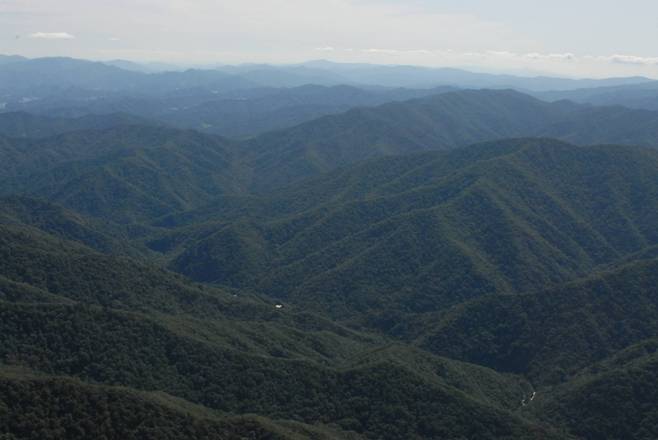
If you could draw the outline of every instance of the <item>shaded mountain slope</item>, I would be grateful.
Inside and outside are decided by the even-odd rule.
[[[12,258],[3,257],[0,269],[0,325],[3,336],[0,358],[4,364],[28,367],[39,372],[75,377],[88,382],[125,386],[144,391],[161,391],[215,410],[240,414],[253,413],[277,419],[289,419],[311,424],[333,424],[341,429],[356,431],[367,438],[417,438],[451,436],[487,438],[557,438],[544,428],[525,421],[509,412],[525,389],[524,381],[475,366],[469,366],[400,347],[394,361],[380,353],[380,338],[354,332],[312,315],[296,312],[294,307],[279,310],[261,300],[242,298],[211,288],[201,288],[167,272],[123,258],[100,255],[83,246],[52,237],[25,226],[1,226],[2,250]],[[417,358],[417,364],[401,362],[405,359]],[[480,422],[474,425],[470,418],[475,414]]]
[[[466,147],[477,140],[526,135],[557,136],[581,144],[603,140],[651,145],[656,134],[654,113],[538,101],[514,91],[462,91],[350,111],[240,142],[195,132],[154,126],[114,125],[113,116],[64,121],[9,114],[7,128],[15,134],[65,133],[47,137],[0,138],[0,306],[0,438],[125,437],[420,439],[500,439],[651,438],[655,430],[655,392],[641,389],[655,382],[658,251],[658,151],[633,146],[577,146],[546,138],[501,139]],[[272,71],[260,67],[246,74],[192,71],[149,76],[149,102],[184,102],[194,107],[204,96],[247,85]],[[99,76],[87,80],[116,97],[123,90],[138,90],[145,75],[52,58],[29,65],[55,69],[38,93],[52,97],[68,91],[53,83],[81,68]],[[301,89],[301,105],[333,97],[328,107],[367,98],[353,89]],[[263,90],[244,94],[262,100],[258,107],[289,120],[282,108],[296,108],[295,97],[280,106]],[[252,114],[250,103],[232,101],[247,118]],[[93,92],[70,88],[71,95],[94,100]],[[39,71],[26,72],[25,82],[39,81]],[[287,72],[278,71],[272,81],[288,82]]]
[[[213,220],[212,209],[190,226],[176,228],[159,240],[175,244],[174,248],[161,248],[175,257],[171,267],[195,279],[254,289],[338,316],[385,310],[403,313],[437,309],[486,293],[535,290],[582,276],[594,269],[655,244],[658,239],[654,225],[658,217],[656,205],[651,202],[658,189],[658,154],[650,150],[615,147],[580,148],[550,140],[518,140],[484,144],[448,153],[434,153],[415,157],[385,158],[337,172],[267,197],[261,206],[241,211],[237,220]],[[168,224],[177,225],[175,217]]]
[[[277,351],[280,356],[311,358],[321,360],[346,357],[353,351],[378,342],[378,338],[355,333],[317,316],[275,309],[271,301],[190,283],[179,275],[131,259],[100,254],[80,245],[57,238],[28,227],[0,226],[0,240],[2,244],[3,262],[0,268],[1,294],[2,299],[16,303],[44,302],[62,304],[78,303],[146,314],[167,315],[167,325],[217,344],[264,354]]]
[[[285,130],[266,134],[245,142],[233,142],[209,135],[157,127],[120,127],[104,130],[79,131],[39,140],[0,139],[0,159],[10,165],[0,172],[0,187],[3,193],[22,193],[40,196],[85,214],[117,222],[143,222],[175,212],[191,210],[227,197],[263,194],[354,163],[378,157],[463,147],[478,141],[508,137],[544,135],[569,139],[579,143],[609,142],[636,143],[651,146],[658,137],[658,120],[653,113],[616,108],[590,108],[564,102],[549,104],[516,92],[480,90],[445,93],[432,97],[388,104],[379,107],[355,109],[343,114],[328,116]],[[598,121],[605,121],[605,130],[598,130]]]
[[[587,279],[530,295],[503,295],[487,296],[459,306],[441,318],[439,324],[433,324],[431,332],[419,340],[420,346],[443,355],[491,367],[499,370],[527,374],[538,382],[551,383],[564,381],[572,377],[581,369],[635,343],[658,334],[658,321],[656,315],[658,296],[656,290],[658,259],[632,263],[609,272],[594,275]]]
[[[76,376],[112,384],[124,384],[144,390],[159,389],[214,409],[242,413],[257,413],[275,418],[292,418],[309,423],[337,423],[345,429],[356,430],[367,437],[380,438],[459,436],[485,438],[535,438],[543,432],[506,412],[471,399],[452,387],[432,385],[405,369],[382,363],[342,371],[318,367],[310,363],[252,357],[212,349],[200,343],[180,338],[146,321],[93,310],[49,308],[41,311],[32,307],[4,305],[2,327],[7,339],[2,356],[40,370]],[[479,421],[473,425],[473,416]]]
[[[5,178],[5,184],[1,186],[5,194],[13,192],[36,195],[88,215],[106,218],[115,222],[132,222],[203,204],[224,193],[239,192],[241,187],[239,172],[235,170],[229,142],[220,138],[203,135],[197,132],[133,126],[125,126],[115,129],[73,132],[39,141],[32,140],[8,141],[7,146],[0,148],[0,156],[9,166],[0,175]]]
[[[248,144],[252,155],[251,164],[264,187],[281,184],[363,160],[383,155],[397,155],[430,150],[444,150],[488,140],[529,135],[541,129],[547,122],[558,118],[568,106],[560,104],[551,105],[514,91],[459,91],[428,98],[388,104],[373,108],[355,109],[339,115],[323,117],[291,129],[260,136]]]
[[[57,438],[80,439],[96,438],[115,439],[235,439],[299,439],[304,438],[271,423],[254,417],[229,418],[211,417],[202,413],[191,415],[190,406],[176,407],[159,395],[133,392],[124,388],[95,386],[66,378],[33,376],[21,370],[7,369],[0,374],[0,422],[4,439],[44,439]]]
[[[145,253],[146,249],[136,248],[134,241],[129,241],[134,232],[127,228],[123,228],[108,222],[83,216],[75,212],[43,200],[26,197],[14,196],[0,198],[0,224],[29,226],[63,239],[79,242],[89,247],[104,253],[125,254],[136,255]]]
[[[545,396],[538,398],[532,413],[541,414],[543,418],[567,427],[573,433],[581,438],[606,440],[621,439],[637,440],[654,438],[658,433],[657,427],[658,419],[655,411],[656,389],[653,385],[658,379],[658,361],[656,339],[650,339],[627,349],[587,369],[570,382],[552,390]]]
[[[374,157],[463,147],[474,143],[514,137],[550,137],[585,145],[601,143],[649,146],[658,146],[658,113],[617,107],[602,107],[582,106],[565,101],[547,103],[511,90],[464,90],[414,100],[386,104],[378,107],[354,109],[343,114],[327,116],[289,129],[263,135],[247,143],[247,162],[255,171],[255,187],[261,191]]]
[[[43,138],[57,135],[72,131],[99,129],[106,129],[126,125],[145,125],[154,124],[143,118],[123,113],[108,114],[99,116],[95,115],[88,115],[73,119],[42,116],[35,115],[23,112],[13,112],[9,113],[0,113],[0,135],[13,138]]]

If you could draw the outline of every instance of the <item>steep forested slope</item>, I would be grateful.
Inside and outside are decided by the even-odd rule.
[[[249,163],[256,171],[256,187],[266,188],[287,183],[369,158],[386,155],[397,155],[430,150],[443,150],[466,146],[478,142],[514,137],[545,136],[585,145],[602,143],[650,146],[658,146],[658,113],[617,107],[601,107],[581,106],[565,101],[550,104],[510,90],[465,90],[371,108],[354,109],[343,114],[324,117],[290,129],[263,135],[249,142]]]
[[[34,376],[22,369],[8,368],[0,371],[0,423],[3,439],[62,439],[114,438],[131,439],[245,439],[300,439],[305,438],[257,417],[223,418],[210,416],[202,411],[198,414],[191,413],[195,409],[190,405],[181,406],[174,400],[158,394],[137,393],[124,388],[94,386],[67,378]],[[314,431],[316,438],[327,438]]]
[[[551,105],[522,94],[511,91],[461,91],[400,103],[392,103],[373,108],[354,109],[343,114],[321,118],[291,129],[264,135],[250,142],[253,166],[263,185],[280,184],[369,158],[384,155],[393,155],[432,150],[443,150],[467,145],[481,141],[527,135],[535,132],[570,108],[560,104]]]
[[[499,371],[509,371],[528,375],[538,383],[558,383],[568,379],[581,369],[643,339],[655,336],[658,332],[658,322],[656,318],[658,270],[658,259],[631,263],[607,272],[599,273],[583,280],[533,294],[487,296],[458,306],[441,317],[438,324],[433,324],[430,332],[420,337],[419,344],[426,349],[450,357],[489,366]]]
[[[327,176],[265,198],[260,207],[241,209],[235,220],[215,221],[211,210],[198,217],[191,215],[194,225],[176,228],[157,241],[159,247],[176,255],[171,267],[196,279],[252,288],[342,317],[380,310],[393,314],[438,309],[485,293],[535,290],[581,276],[587,272],[656,243],[657,206],[652,201],[658,190],[658,155],[650,150],[610,147],[581,148],[550,140],[519,140],[484,144],[450,153],[378,160]],[[177,225],[175,216],[167,224]]]
[[[41,199],[16,196],[0,198],[0,224],[30,226],[66,240],[75,241],[102,252],[120,254],[137,254],[145,250],[136,248],[135,243],[129,239],[133,233],[138,233],[140,229],[133,231],[129,228],[122,228],[106,221],[86,217],[74,211],[69,210]]]
[[[567,426],[570,431],[582,438],[608,440],[617,439],[642,440],[655,438],[658,433],[658,421],[655,406],[658,396],[654,385],[658,379],[658,362],[656,339],[650,339],[629,348],[585,370],[572,381],[552,390],[545,396],[539,397],[533,412],[552,422]]]
[[[121,384],[144,390],[161,390],[214,409],[239,413],[258,413],[279,419],[290,418],[311,423],[338,423],[346,429],[354,430],[376,438],[463,436],[475,435],[479,438],[498,438],[515,435],[521,438],[532,438],[532,427],[507,412],[468,397],[456,388],[429,383],[403,367],[381,363],[341,370],[324,367],[308,362],[243,355],[232,351],[214,349],[206,344],[182,338],[144,320],[125,318],[105,312],[50,308],[46,311],[4,305],[2,324],[7,343],[3,348],[3,358],[44,371],[112,384]],[[480,423],[472,425],[471,414],[477,415]]]
[[[158,127],[115,125],[98,117],[99,127],[47,137],[0,137],[0,278],[0,437],[19,438],[96,435],[109,437],[296,438],[394,439],[403,438],[507,439],[650,438],[655,431],[655,395],[640,388],[654,381],[658,259],[658,152],[649,148],[614,146],[577,146],[546,138],[501,140],[466,146],[473,141],[528,134],[554,135],[581,143],[610,140],[651,144],[654,133],[652,113],[545,103],[511,91],[467,91],[352,111],[240,143],[195,132]],[[44,130],[78,130],[80,121],[26,121],[26,135]],[[184,77],[204,81],[203,74],[191,72]]]
[[[452,92],[410,101],[390,103],[378,107],[354,109],[342,114],[329,116],[240,143],[194,132],[152,127],[122,126],[104,130],[79,131],[39,140],[0,139],[0,159],[10,165],[0,173],[0,187],[4,193],[20,192],[39,195],[85,213],[113,220],[143,222],[168,213],[196,208],[222,196],[245,195],[245,189],[264,193],[357,162],[378,157],[461,147],[480,141],[523,136],[548,136],[568,140],[578,144],[617,143],[652,146],[658,142],[658,118],[654,112],[612,108],[583,107],[564,102],[549,104],[516,92],[479,90]],[[117,123],[112,117],[94,116],[95,124],[112,126]],[[81,124],[72,119],[68,128],[73,131]]]
[[[217,289],[194,285],[173,274],[119,257],[101,255],[81,245],[47,235],[28,226],[0,226],[3,256],[0,270],[1,362],[50,374],[72,376],[87,381],[148,391],[161,391],[219,411],[242,414],[255,413],[278,419],[290,419],[312,424],[334,424],[340,429],[356,431],[367,438],[413,438],[455,436],[486,438],[535,438],[536,434],[556,439],[545,430],[510,413],[527,386],[518,378],[507,377],[481,367],[470,366],[399,347],[392,359],[382,355],[380,338],[358,333],[292,308],[279,309],[263,300],[243,298]],[[28,411],[56,411],[49,399],[61,399],[64,391],[79,395],[82,413],[89,391],[53,381],[43,386],[53,394],[37,403],[32,396],[35,384],[5,383],[0,396],[20,392]],[[163,410],[142,403],[153,424]],[[112,391],[128,405],[135,405],[129,392]],[[130,425],[130,421],[122,416],[116,426]],[[52,416],[54,424],[69,423]],[[481,422],[472,424],[471,415],[476,415]],[[415,358],[414,364],[400,361]]]
[[[136,126],[123,127],[98,131],[78,131],[42,140],[6,140],[6,144],[0,148],[0,159],[8,165],[0,173],[0,189],[5,194],[14,192],[33,194],[68,207],[82,213],[104,218],[116,222],[137,222],[173,211],[193,208],[225,193],[240,192],[242,186],[239,172],[235,168],[229,141],[195,132]]]

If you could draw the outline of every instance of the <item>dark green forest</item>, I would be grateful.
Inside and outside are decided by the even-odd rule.
[[[658,119],[651,111],[543,101],[512,90],[362,90],[355,87],[305,87],[246,91],[234,113],[234,84],[250,85],[243,77],[183,72],[159,80],[137,98],[112,93],[96,102],[96,111],[63,105],[59,112],[0,113],[0,439],[251,439],[650,440],[658,437],[658,158]],[[203,101],[199,92],[163,97],[183,77],[195,84],[230,84],[216,102]],[[145,109],[183,98],[191,111],[176,124]],[[214,116],[234,130],[234,138],[219,137],[193,123]],[[108,78],[128,88],[142,77],[109,69]]]

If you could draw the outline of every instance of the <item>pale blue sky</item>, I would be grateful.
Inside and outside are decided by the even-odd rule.
[[[294,62],[322,58],[340,61],[439,66],[468,66],[479,69],[504,71],[549,72],[573,76],[604,76],[641,74],[658,78],[658,0],[406,0],[0,0],[0,53],[15,53],[31,56],[61,55],[97,59],[119,58],[184,63]]]

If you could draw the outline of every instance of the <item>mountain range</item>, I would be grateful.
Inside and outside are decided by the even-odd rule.
[[[658,317],[658,114],[650,110],[559,100],[552,102],[510,89],[462,90],[474,77],[462,74],[462,85],[442,80],[433,88],[389,88],[398,74],[417,86],[428,76],[457,72],[314,62],[299,66],[219,66],[216,71],[155,72],[120,62],[106,64],[60,59],[34,60],[0,58],[0,77],[17,86],[4,88],[5,97],[43,89],[42,97],[0,114],[0,270],[0,439],[12,439],[367,439],[644,440],[657,437],[656,400]],[[547,82],[538,87],[634,86],[642,78],[602,82]],[[58,66],[43,84],[34,66]],[[314,77],[315,85],[295,84],[293,77]],[[501,84],[509,77],[477,77]],[[348,84],[329,85],[330,76]]]

